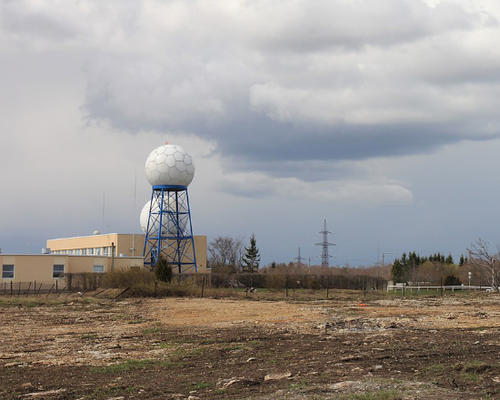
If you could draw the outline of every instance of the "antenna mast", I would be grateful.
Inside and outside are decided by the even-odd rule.
[[[324,223],[323,230],[318,233],[322,234],[323,238],[322,242],[314,244],[317,245],[322,246],[321,261],[322,259],[322,267],[329,267],[329,260],[331,257],[328,251],[328,247],[336,245],[337,244],[328,242],[328,235],[332,232],[328,231],[327,226],[326,219],[324,219]]]

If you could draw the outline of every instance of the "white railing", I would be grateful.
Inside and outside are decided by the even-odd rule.
[[[478,290],[491,291],[493,287],[489,286],[465,285],[453,285],[439,286],[441,285],[433,286],[414,286],[392,285],[387,285],[387,291],[396,290],[408,291],[412,292],[414,291],[421,292],[419,291],[440,290],[451,290],[452,292],[456,290]]]

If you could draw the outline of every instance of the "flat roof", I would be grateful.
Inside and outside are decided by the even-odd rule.
[[[96,235],[90,234],[92,235],[78,236],[65,237],[46,239],[49,240],[60,240],[75,239],[79,239],[92,237],[105,236],[113,235],[130,236],[136,235],[143,236],[146,234],[144,233],[101,233]],[[207,235],[196,234],[192,236],[195,237],[203,237]]]
[[[63,254],[56,254],[52,253],[46,254],[39,253],[41,254],[31,254],[13,253],[15,254],[9,253],[0,253],[0,257],[5,256],[41,256],[64,257],[80,257],[103,258],[112,258],[111,256],[97,255],[83,255]],[[118,259],[132,258],[135,259],[143,259],[143,257],[141,256],[116,256],[113,258]]]
[[[116,233],[107,233],[93,234],[81,236],[75,236],[65,237],[46,239],[49,240],[60,240],[73,239],[77,239],[84,238],[101,236],[118,235],[144,235],[144,233],[118,233],[114,232]]]

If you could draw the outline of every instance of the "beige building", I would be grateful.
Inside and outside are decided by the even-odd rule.
[[[5,284],[11,282],[27,282],[52,283],[64,278],[64,274],[79,273],[100,273],[137,268],[145,268],[142,254],[144,243],[144,234],[122,234],[112,233],[87,236],[53,239],[47,240],[47,254],[32,255],[0,254],[0,283]],[[198,272],[207,272],[206,264],[207,256],[207,236],[194,236]]]
[[[114,248],[114,257],[133,256],[142,256],[144,243],[144,234],[126,234],[110,233],[108,234],[101,234],[85,236],[64,238],[52,239],[47,240],[46,245],[52,254],[81,255],[111,256]]]
[[[102,256],[111,257],[114,248],[114,257],[118,258],[123,257],[129,257],[142,256],[145,238],[145,234],[125,234],[111,233],[109,234],[100,234],[87,236],[53,239],[48,239],[46,245],[51,254],[60,255]],[[207,240],[206,236],[199,236],[194,236],[194,240],[198,272],[207,272]]]
[[[64,275],[70,273],[101,273],[108,272],[112,270],[125,270],[135,268],[143,268],[144,266],[142,257],[118,257],[113,259],[110,257],[59,255],[50,254],[30,255],[4,255],[0,254],[1,273],[0,278],[0,283],[17,282],[25,282],[52,283],[57,280],[64,279]]]

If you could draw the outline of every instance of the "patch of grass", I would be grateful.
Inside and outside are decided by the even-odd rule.
[[[461,377],[464,381],[471,382],[476,382],[479,380],[479,376],[477,373],[463,372],[461,373]]]
[[[224,344],[219,347],[219,350],[224,351],[250,351],[254,350],[254,346],[259,342],[257,341],[250,341],[246,342],[235,342],[227,344]]]
[[[29,308],[41,306],[54,305],[58,305],[63,304],[68,300],[64,299],[56,299],[43,297],[37,298],[31,297],[0,297],[0,307],[25,307]]]
[[[184,348],[180,348],[174,351],[169,354],[169,359],[172,361],[177,361],[196,355],[203,353],[206,349],[204,348],[199,347],[195,348],[191,348],[189,349]]]
[[[177,367],[182,367],[184,364],[175,360],[159,360],[145,359],[139,360],[135,359],[131,359],[123,362],[106,366],[93,367],[91,371],[95,373],[108,374],[115,374],[129,371],[149,369],[155,367],[162,367],[166,368]]]
[[[300,391],[306,389],[309,385],[307,381],[303,380],[300,381],[295,383],[293,383],[289,385],[289,389],[293,391]]]
[[[93,340],[98,338],[98,336],[97,334],[89,333],[90,334],[85,334],[80,336],[80,339],[85,340]]]
[[[142,370],[156,368],[177,368],[185,366],[182,360],[191,356],[204,352],[205,348],[196,348],[190,349],[180,348],[171,352],[166,359],[155,360],[153,359],[134,359],[126,360],[122,362],[106,366],[92,367],[91,371],[95,373],[108,374],[116,374],[129,371]],[[163,345],[167,348],[171,347],[170,345],[161,343],[160,346]]]
[[[80,298],[70,298],[63,295],[59,296],[55,295],[44,295],[37,296],[0,296],[0,307],[23,307],[30,308],[42,306],[67,306],[69,302],[74,306],[93,304],[97,303],[99,300],[90,297]]]
[[[164,342],[160,343],[159,343],[154,346],[164,349],[170,349],[174,346],[172,344]]]
[[[425,370],[426,374],[431,375],[440,375],[444,373],[446,369],[446,366],[443,364],[433,364],[425,368]]]
[[[491,369],[493,367],[492,366],[481,361],[472,361],[465,363],[461,369],[466,373],[479,373],[479,374]]]
[[[193,383],[191,384],[191,388],[194,390],[199,390],[209,388],[214,386],[214,384],[212,383],[204,382],[200,382],[198,383]]]
[[[381,390],[379,391],[368,392],[357,394],[352,394],[341,397],[338,399],[347,400],[400,400],[402,397],[397,391],[393,390]]]
[[[185,364],[184,363],[180,361],[164,360],[162,361],[157,363],[158,366],[165,368],[179,368],[184,367]]]
[[[157,333],[159,333],[163,330],[159,327],[154,327],[152,328],[148,328],[142,331],[143,334],[145,335],[149,335]]]
[[[141,319],[138,319],[134,320],[130,320],[129,319],[128,324],[140,324],[146,322],[145,320]]]
[[[127,371],[144,369],[148,368],[152,366],[157,362],[151,359],[145,359],[141,360],[131,359],[132,360],[127,360],[123,362],[106,366],[93,367],[91,372],[102,373],[118,373]]]
[[[139,390],[133,386],[122,386],[120,387],[116,386],[114,387],[98,387],[88,394],[89,397],[86,398],[98,400],[99,399],[107,398],[111,396],[117,396],[127,394],[131,394]]]
[[[235,351],[247,349],[246,347],[240,344],[236,344],[235,343],[227,345],[226,345],[220,348],[220,350],[227,351]]]

